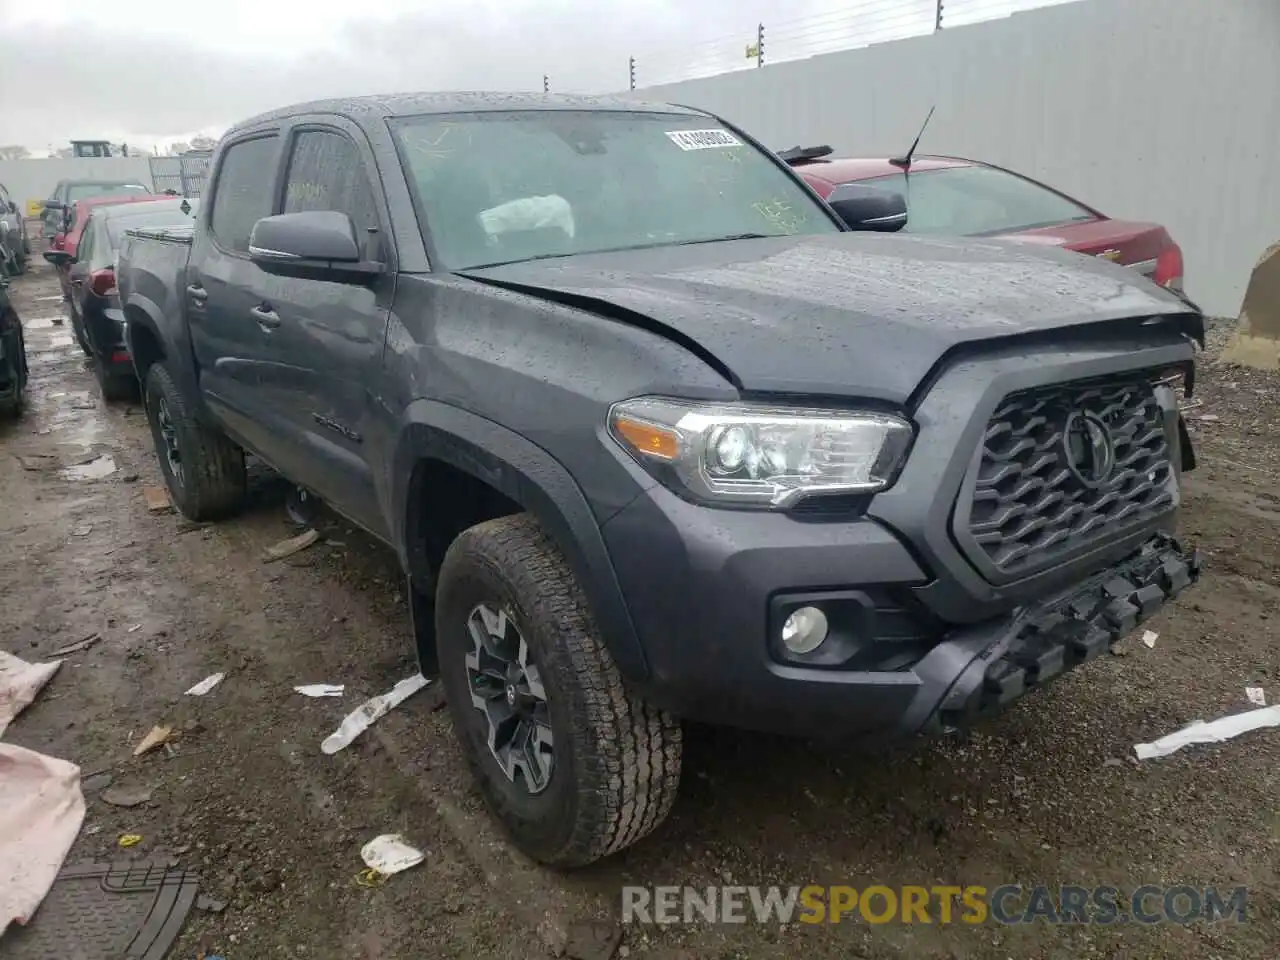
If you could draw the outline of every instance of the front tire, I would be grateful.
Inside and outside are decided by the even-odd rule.
[[[189,410],[173,378],[161,364],[155,363],[147,371],[144,400],[158,458],[171,499],[183,515],[193,521],[221,519],[240,511],[246,495],[246,473],[243,451],[221,433],[201,423]]]
[[[539,862],[561,868],[581,866],[621,850],[646,836],[668,816],[679,787],[683,734],[676,718],[630,695],[595,624],[585,598],[562,554],[530,515],[520,514],[482,523],[463,532],[449,548],[441,568],[436,603],[436,632],[441,675],[456,732],[486,803],[522,851]],[[511,743],[523,743],[519,760],[496,746],[503,700],[514,709],[527,704],[530,720],[525,740],[508,721]]]

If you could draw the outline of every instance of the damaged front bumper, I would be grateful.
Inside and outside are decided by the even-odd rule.
[[[951,634],[912,668],[922,683],[902,725],[904,732],[944,733],[993,714],[1109,649],[1200,577],[1200,553],[1185,551],[1173,537],[1161,533],[1125,560],[1000,624],[980,624]]]

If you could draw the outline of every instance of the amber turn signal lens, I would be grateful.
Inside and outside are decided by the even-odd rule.
[[[614,426],[615,432],[638,452],[663,460],[674,460],[679,456],[680,448],[679,437],[674,431],[646,422],[620,416],[615,419]]]

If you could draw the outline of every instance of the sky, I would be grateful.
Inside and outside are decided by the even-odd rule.
[[[628,57],[636,56],[639,86],[752,66],[744,52],[760,21],[766,22],[766,51],[787,59],[915,32],[932,21],[935,0],[573,0],[280,0],[220,0],[206,4],[145,0],[0,0],[0,145],[22,144],[39,156],[76,139],[106,139],[145,149],[202,134],[216,137],[235,122],[276,106],[323,97],[418,90],[539,90],[547,73],[552,91],[607,93],[628,88]],[[948,0],[1003,12],[1038,0]]]

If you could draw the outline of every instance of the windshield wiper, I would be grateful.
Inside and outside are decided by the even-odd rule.
[[[673,245],[690,245],[723,242],[738,240],[753,239],[766,239],[775,238],[780,235],[772,235],[753,232],[748,232],[733,235],[692,240],[679,242]]]

